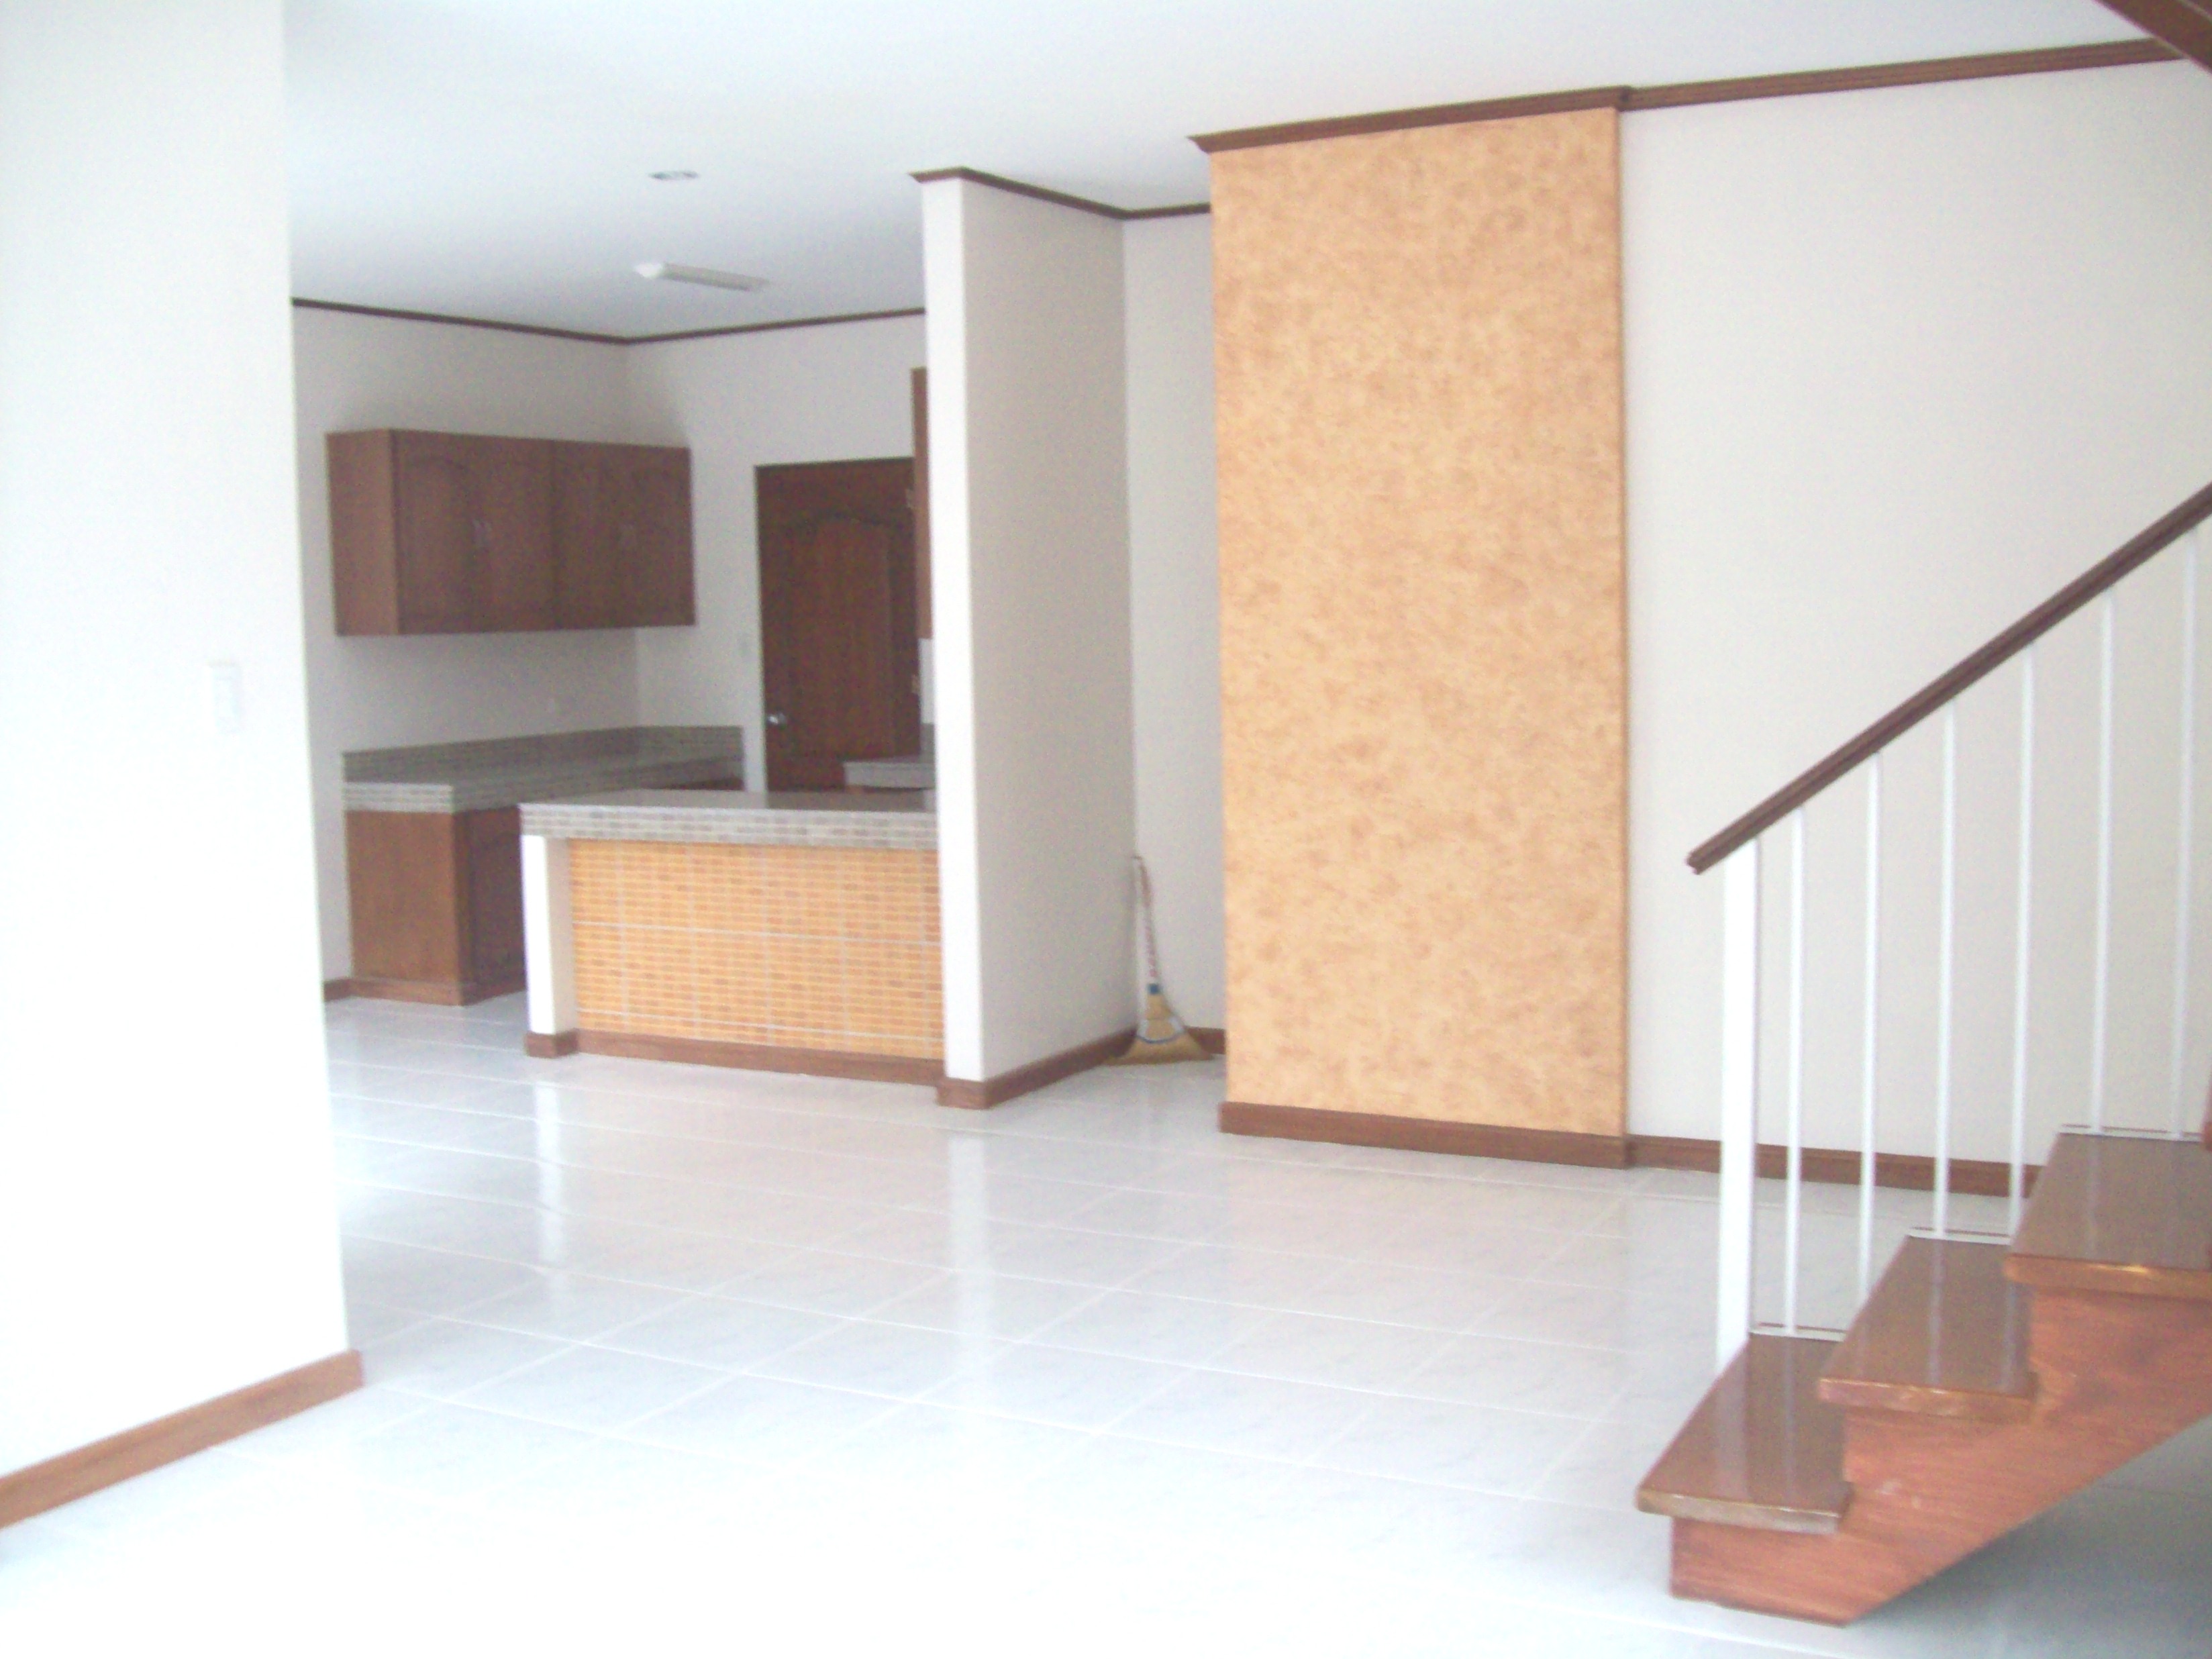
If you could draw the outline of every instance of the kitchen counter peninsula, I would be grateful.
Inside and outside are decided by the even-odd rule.
[[[619,728],[357,751],[343,757],[348,902],[351,927],[351,975],[343,989],[355,995],[464,1005],[521,988],[524,976],[519,802],[549,795],[632,787],[732,788],[742,781],[743,733],[738,727],[653,726]]]
[[[530,1052],[547,1058],[582,1052],[897,1081],[934,1082],[942,1071],[943,1018],[934,800],[929,793],[816,793],[635,789],[532,799],[520,807]]]

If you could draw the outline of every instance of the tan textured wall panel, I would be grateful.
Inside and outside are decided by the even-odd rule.
[[[570,845],[579,1026],[588,1030],[679,1036],[763,1046],[915,1058],[942,1058],[943,1005],[935,852],[577,841]]]
[[[1626,706],[1618,115],[1597,111],[1231,151],[1213,157],[1231,1097],[1238,1101],[1614,1135],[1625,1129]]]

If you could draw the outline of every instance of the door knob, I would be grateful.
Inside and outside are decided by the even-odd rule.
[[[770,726],[785,726],[787,723],[787,718],[785,714],[779,712],[772,712],[766,714],[764,722]]]

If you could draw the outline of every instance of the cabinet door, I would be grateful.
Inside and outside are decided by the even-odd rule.
[[[466,441],[473,450],[471,471],[478,526],[471,594],[474,628],[480,631],[535,630],[555,628],[550,444],[547,441],[478,438]]]
[[[625,446],[623,456],[624,509],[618,540],[629,579],[629,620],[634,626],[688,625],[695,623],[690,454],[686,450]]]
[[[552,446],[553,523],[556,626],[564,629],[602,629],[629,625],[628,573],[620,547],[625,494],[623,470],[617,460],[617,447],[563,441]]]
[[[471,579],[478,532],[471,440],[426,433],[398,433],[392,437],[398,633],[465,632],[472,629]]]
[[[519,809],[502,808],[475,811],[463,815],[467,854],[469,980],[483,993],[520,980],[523,973],[524,930]]]

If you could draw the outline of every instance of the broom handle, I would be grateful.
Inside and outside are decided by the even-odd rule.
[[[1146,947],[1148,988],[1156,990],[1160,987],[1160,976],[1153,917],[1152,896],[1147,867],[1141,855],[1133,855],[1137,881]]]

